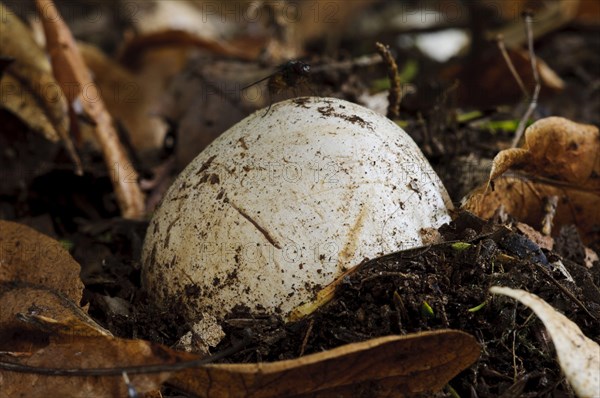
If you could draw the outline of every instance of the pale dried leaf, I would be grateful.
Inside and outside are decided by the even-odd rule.
[[[519,289],[495,286],[489,289],[492,293],[505,295],[514,298],[531,309],[539,317],[546,327],[555,346],[560,366],[577,395],[582,398],[595,398],[600,396],[600,345],[585,336],[578,326],[547,303],[535,295]]]

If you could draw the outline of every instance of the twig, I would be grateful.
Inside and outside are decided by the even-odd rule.
[[[496,38],[497,44],[500,51],[512,75],[516,81],[523,93],[525,98],[528,100],[530,95],[526,88],[511,59],[507,51],[503,36],[504,35],[498,34]]]
[[[129,398],[139,398],[139,395],[136,390],[134,385],[131,382],[127,374],[127,372],[123,371],[122,374],[123,379],[125,384],[126,384],[128,395]]]
[[[537,103],[541,87],[536,58],[533,46],[533,33],[531,25],[532,25],[532,14],[529,12],[524,12],[524,19],[528,42],[528,48],[535,85],[534,91],[528,108],[521,120],[517,129],[512,145],[513,148],[517,146],[522,136],[525,129],[525,126],[531,115],[537,106]]]
[[[514,384],[517,380],[518,374],[517,370],[516,357],[515,349],[516,341],[516,330],[513,330],[512,349],[513,369],[513,382]]]
[[[311,318],[306,332],[304,337],[302,343],[300,351],[299,356],[303,356],[310,336],[311,335],[314,324],[314,318]]]
[[[215,362],[237,352],[251,341],[251,337],[248,336],[237,344],[210,356],[198,359],[170,364],[139,365],[107,368],[89,368],[85,369],[79,368],[51,368],[32,366],[4,361],[0,361],[0,369],[14,372],[36,374],[51,376],[69,376],[74,377],[97,376],[122,376],[124,372],[129,375],[136,374],[149,374],[176,371],[191,368],[196,368],[211,363]]]
[[[311,72],[322,72],[328,70],[349,70],[353,68],[360,67],[367,67],[371,66],[376,65],[382,62],[381,57],[377,54],[373,53],[373,54],[364,55],[359,57],[347,60],[327,62],[326,64],[316,66],[311,68]]]
[[[88,89],[96,88],[90,73],[78,49],[75,41],[70,31],[51,0],[36,0],[36,5],[44,26],[48,50],[56,79],[71,104],[76,101],[80,102],[84,110],[91,118],[95,124],[93,131],[96,139],[100,146],[105,163],[108,169],[113,171],[112,182],[117,202],[124,218],[138,219],[144,216],[144,197],[138,182],[138,174],[132,164],[125,149],[119,140],[112,118],[108,112],[99,93]]]
[[[388,46],[385,46],[381,43],[377,41],[376,46],[377,50],[387,66],[388,73],[388,77],[390,81],[390,87],[388,97],[388,102],[387,117],[393,120],[399,118],[400,105],[402,98],[401,86],[398,69],[396,62],[391,54]]]
[[[552,195],[552,196],[544,198],[544,217],[542,221],[542,233],[547,236],[550,236],[551,234],[553,222],[556,214],[558,203],[558,195]]]
[[[586,307],[578,298],[574,296],[572,292],[570,291],[556,280],[544,267],[544,266],[538,263],[534,263],[536,267],[540,270],[545,277],[554,284],[557,288],[577,305],[581,309],[589,316],[595,321],[598,322],[598,320]]]

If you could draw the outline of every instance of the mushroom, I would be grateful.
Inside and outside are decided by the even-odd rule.
[[[424,244],[423,237],[450,219],[448,211],[452,205],[445,188],[413,140],[392,121],[366,108],[343,100],[331,98],[302,97],[274,104],[268,114],[258,111],[227,130],[192,161],[169,189],[153,216],[145,240],[142,258],[142,281],[151,299],[161,307],[178,309],[190,323],[204,318],[222,320],[236,308],[288,317],[294,308],[311,301],[317,292],[346,271],[368,258]]]

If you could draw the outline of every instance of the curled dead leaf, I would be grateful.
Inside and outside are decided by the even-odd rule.
[[[490,173],[489,179],[493,180],[505,173],[511,166],[517,166],[522,164],[527,161],[529,154],[528,149],[518,148],[509,148],[498,153],[495,157],[493,161],[492,166]]]
[[[502,151],[495,157],[487,186],[480,187],[471,192],[463,202],[463,209],[470,211],[483,218],[490,218],[501,205],[506,212],[513,215],[519,220],[535,227],[540,225],[545,215],[544,208],[546,198],[557,196],[558,202],[553,223],[556,229],[566,224],[575,224],[579,230],[584,242],[588,243],[598,238],[597,227],[600,223],[600,214],[598,210],[600,203],[600,134],[597,127],[578,123],[559,117],[550,117],[539,120],[525,130],[525,142],[522,148],[513,148]],[[508,176],[502,175],[511,169],[517,169],[516,175]]]
[[[540,176],[576,184],[581,187],[600,191],[600,134],[597,126],[577,123],[561,117],[549,117],[537,121],[525,130],[525,142],[522,148],[515,148],[502,151],[495,158],[490,178],[494,179],[512,167],[518,167],[530,173]]]

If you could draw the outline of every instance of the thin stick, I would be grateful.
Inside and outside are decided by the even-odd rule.
[[[129,398],[139,398],[139,395],[136,390],[134,385],[131,382],[127,374],[127,372],[122,372],[122,376],[127,388]]]
[[[599,321],[587,308],[578,298],[574,296],[574,294],[565,287],[550,274],[548,270],[546,270],[544,266],[538,263],[534,263],[536,267],[540,270],[545,277],[554,284],[557,288],[577,305],[581,309],[590,317],[595,321]]]
[[[559,199],[557,195],[551,195],[551,196],[544,198],[544,216],[542,222],[542,234],[546,236],[551,236],[551,233],[554,219],[556,214],[558,203],[558,199]]]
[[[529,11],[523,14],[528,41],[528,48],[535,85],[534,92],[527,110],[520,122],[515,135],[512,145],[513,148],[517,146],[522,136],[525,129],[525,126],[529,118],[537,106],[537,103],[541,87],[537,65],[537,61],[534,50],[533,45],[532,19],[532,15]]]
[[[311,319],[308,326],[307,330],[303,339],[299,356],[303,356],[310,336],[311,335],[314,324],[314,319]]]
[[[85,112],[95,123],[93,134],[99,144],[107,169],[112,171],[113,176],[111,180],[115,194],[116,200],[123,217],[129,219],[141,219],[145,214],[144,197],[138,182],[138,174],[129,158],[128,154],[120,140],[113,123],[113,118],[108,112],[99,91],[92,90],[91,92],[99,95],[90,95],[86,88],[97,89],[87,66],[76,44],[74,37],[59,13],[52,0],[36,0],[38,13],[43,23],[47,46],[56,79],[70,102],[79,100]]]
[[[377,50],[387,66],[388,72],[388,77],[390,81],[390,87],[388,97],[388,102],[387,117],[392,120],[399,118],[400,106],[402,98],[402,94],[398,68],[395,60],[390,52],[389,47],[377,41],[376,46]]]
[[[125,371],[128,374],[146,374],[159,373],[199,367],[216,361],[224,358],[238,351],[249,343],[251,339],[247,338],[237,344],[215,354],[210,356],[198,359],[170,364],[159,364],[101,368],[51,368],[32,366],[16,363],[4,361],[0,361],[0,369],[14,372],[36,374],[52,376],[70,376],[74,377],[91,376],[122,376]]]
[[[498,34],[496,38],[497,44],[500,51],[513,77],[522,91],[526,99],[529,99],[530,95],[526,88],[511,59],[507,51],[503,36],[502,34]]]
[[[516,330],[513,330],[512,349],[513,369],[513,383],[516,383],[518,376],[516,360],[515,346],[516,344]]]

